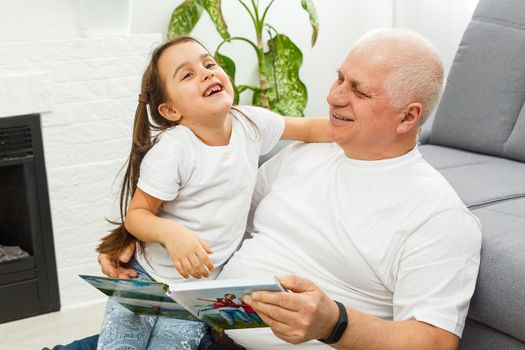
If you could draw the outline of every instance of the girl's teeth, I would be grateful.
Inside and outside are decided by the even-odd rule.
[[[221,88],[219,87],[214,87],[210,89],[211,90],[206,91],[205,96],[207,97],[211,95],[212,93],[221,91]]]

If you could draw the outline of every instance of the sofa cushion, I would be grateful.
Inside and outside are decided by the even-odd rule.
[[[464,330],[462,339],[459,345],[459,350],[493,350],[497,349],[512,350],[521,350],[525,349],[525,344],[518,340],[488,326],[468,318]]]
[[[467,206],[471,208],[475,208],[511,198],[525,197],[525,164],[523,163],[501,158],[473,153],[435,145],[423,145],[418,147],[425,159],[441,173],[453,187]]]
[[[471,302],[469,317],[521,340],[525,342],[525,314],[523,310],[523,304],[525,300],[525,198],[506,201],[473,210],[473,213],[481,220],[483,236],[480,271],[475,292]]]
[[[525,50],[525,0],[480,0],[472,20],[466,29],[449,74],[446,87],[432,126],[429,143],[525,161],[525,112],[524,108],[525,94],[525,60],[521,59]]]

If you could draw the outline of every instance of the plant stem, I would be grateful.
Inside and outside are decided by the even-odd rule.
[[[259,25],[258,21],[258,17],[257,19],[249,8],[242,0],[238,0],[238,1],[245,9],[248,13],[251,19],[253,24],[257,31],[258,24]]]
[[[236,40],[242,41],[246,42],[252,46],[256,52],[257,56],[259,56],[258,48],[257,45],[250,40],[246,38],[242,37],[233,37],[225,39],[219,44],[219,45],[216,50],[217,51],[217,53],[224,43],[229,42]]]
[[[269,33],[271,36],[271,31],[275,32],[274,33],[275,36],[276,34],[277,36],[278,32],[272,25],[268,24],[266,24],[268,35]]]
[[[265,18],[269,9],[272,5],[274,1],[275,0],[271,0],[267,7],[265,9],[263,13],[263,15],[261,19],[261,23],[263,23],[264,25]]]
[[[267,89],[265,90],[261,90],[261,106],[269,109],[269,101],[267,91],[268,87],[268,83],[266,79],[265,74],[264,58],[263,49],[261,48],[250,40],[246,38],[242,37],[232,37],[223,40],[219,45],[215,51],[218,52],[224,43],[234,41],[234,40],[243,41],[247,43],[254,48],[257,56],[258,62],[258,69],[260,85],[260,89]],[[261,44],[262,46],[262,39]]]
[[[255,11],[255,15],[257,20],[256,33],[257,48],[259,53],[258,58],[258,70],[260,89],[261,93],[260,96],[260,100],[261,106],[265,108],[269,108],[269,95],[268,97],[269,84],[266,75],[266,68],[264,58],[264,46],[263,39],[264,19],[259,17],[258,7],[259,1],[257,0],[256,4],[254,0],[251,0],[253,6]],[[273,1],[272,1],[271,0],[270,6]]]
[[[256,4],[254,0],[251,0],[252,6],[256,17],[259,21],[258,12],[258,3]]]
[[[261,92],[260,101],[262,107],[269,108],[269,101],[268,92],[269,84],[266,77],[266,69],[264,59],[264,52],[263,35],[264,21],[260,20],[259,15],[258,6],[259,2],[251,1],[253,12],[242,0],[238,0],[249,14],[255,27],[256,35],[256,45],[248,39],[241,37],[234,37],[224,40],[217,49],[217,52],[224,42],[235,40],[240,40],[249,43],[256,51],[258,62],[258,75]],[[265,10],[274,2],[272,0]]]

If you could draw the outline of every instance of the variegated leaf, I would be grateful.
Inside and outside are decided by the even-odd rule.
[[[172,14],[168,29],[168,39],[173,39],[179,36],[189,34],[193,29],[200,18],[202,13],[202,7],[199,3],[199,0],[186,0],[182,3],[176,7]]]
[[[307,90],[305,84],[299,79],[299,72],[302,62],[302,54],[299,48],[290,40],[288,36],[282,34],[278,34],[268,41],[269,51],[264,54],[266,73],[266,77],[270,86],[268,93],[269,99],[269,108],[283,115],[292,116],[303,116],[307,101]],[[253,104],[260,105],[261,95],[260,91],[253,94]]]
[[[227,74],[228,75],[233,87],[234,91],[234,104],[237,105],[239,101],[239,93],[238,89],[235,84],[235,80],[236,68],[234,61],[230,58],[217,52],[215,52],[215,59],[217,62]]]
[[[221,0],[199,0],[199,2],[204,8],[208,13],[216,28],[219,33],[223,39],[229,38],[230,36],[227,25],[224,19],[221,8]]]
[[[312,26],[313,32],[312,31],[311,43],[312,47],[315,45],[317,38],[319,26],[319,23],[316,9],[312,0],[301,0],[302,7],[309,13],[310,22]]]

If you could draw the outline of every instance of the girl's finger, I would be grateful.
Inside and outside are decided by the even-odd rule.
[[[193,255],[193,256],[189,258],[190,262],[193,266],[194,270],[201,276],[205,277],[209,277],[209,274],[207,270],[197,255]]]
[[[183,278],[188,279],[189,277],[188,273],[187,273],[179,260],[174,261],[174,263],[177,270],[181,275]]]
[[[206,252],[206,251],[202,249],[203,250],[197,250],[196,253],[198,257],[200,260],[210,272],[215,270],[214,266],[209,256]]]
[[[122,263],[128,263],[131,259],[135,251],[135,244],[133,243],[131,244],[129,244],[124,250],[119,257],[119,261]]]
[[[182,258],[182,265],[184,269],[187,274],[193,276],[193,277],[198,279],[201,277],[199,273],[196,272],[188,258],[184,258],[183,260]]]
[[[210,254],[214,252],[213,251],[203,239],[199,238],[199,241],[201,245],[204,249],[206,252],[206,253]]]

